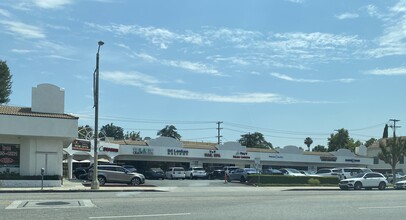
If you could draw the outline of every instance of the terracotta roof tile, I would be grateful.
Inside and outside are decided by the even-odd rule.
[[[0,105],[0,115],[9,115],[18,116],[37,117],[50,118],[69,119],[78,119],[78,117],[72,115],[64,114],[45,113],[37,112],[32,112],[31,109],[32,108],[24,107],[6,106]]]

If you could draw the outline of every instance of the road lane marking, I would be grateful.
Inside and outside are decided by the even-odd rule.
[[[158,217],[175,216],[184,216],[192,214],[190,213],[173,213],[171,214],[158,214],[140,215],[122,216],[107,216],[93,217],[89,217],[89,219],[106,219],[123,218],[135,218],[152,217]]]
[[[359,209],[393,209],[406,208],[406,206],[383,206],[379,207],[359,207]]]

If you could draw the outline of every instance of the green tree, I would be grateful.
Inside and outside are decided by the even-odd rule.
[[[359,141],[356,141],[355,143],[354,139],[350,138],[350,137],[348,132],[349,131],[343,128],[341,130],[340,128],[336,134],[331,134],[329,138],[328,139],[328,151],[336,151],[339,149],[343,148],[348,149],[354,152],[355,148],[356,147],[363,144]]]
[[[166,127],[157,132],[157,135],[160,136],[165,137],[169,137],[179,140],[181,139],[181,135],[179,134],[178,133],[176,127],[173,125],[166,125]]]
[[[272,144],[271,143],[266,141],[262,133],[256,132],[254,133],[250,133],[242,135],[241,134],[241,138],[237,141],[242,145],[245,146],[248,148],[261,148],[268,149],[273,148]]]
[[[133,140],[138,140],[142,139],[140,135],[140,132],[133,132],[135,131],[128,132],[128,130],[124,137],[127,141],[128,139]]]
[[[308,147],[308,151],[310,151],[310,147],[313,142],[313,140],[309,137],[308,137],[304,140],[304,144]]]
[[[103,140],[105,140],[105,137],[112,137],[117,140],[123,140],[124,138],[124,133],[123,128],[122,128],[118,126],[113,125],[113,123],[112,123],[110,124],[109,124],[102,126],[101,130],[100,128],[99,137]]]
[[[78,129],[78,138],[80,139],[84,139],[89,140],[93,138],[93,128],[88,125],[84,125],[86,126],[79,126]]]
[[[12,76],[8,67],[6,61],[4,61],[0,60],[0,104],[5,104],[9,102],[10,101],[9,96],[11,95],[12,91],[11,92],[12,84]]]
[[[321,145],[319,145],[315,146],[312,150],[314,152],[327,152],[327,148],[325,146]]]
[[[374,138],[371,138],[365,142],[365,146],[368,147],[370,146],[378,140]]]
[[[399,161],[406,155],[406,140],[399,137],[394,136],[393,138],[387,138],[380,141],[379,144],[381,151],[378,155],[378,158],[391,166],[393,177],[393,183],[397,182],[396,181],[396,166]]]

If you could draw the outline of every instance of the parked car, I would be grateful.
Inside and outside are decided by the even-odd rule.
[[[356,167],[345,167],[343,168],[334,168],[333,171],[335,173],[339,176],[340,180],[350,178],[361,173],[373,172],[372,171],[372,170],[368,168]]]
[[[135,165],[122,165],[122,167],[123,167],[129,171],[132,172],[137,172],[137,169],[133,166]]]
[[[189,169],[185,171],[185,177],[188,178],[192,179],[201,178],[206,178],[207,174],[203,167],[190,167]]]
[[[380,189],[381,190],[385,189],[388,183],[385,177],[385,176],[380,173],[374,172],[369,172],[367,173],[361,173],[351,178],[341,180],[339,184],[340,189],[347,189],[352,188],[355,190],[359,190],[363,188],[367,189],[376,188]]]
[[[321,168],[323,169],[319,169],[315,174],[317,176],[334,176],[339,177],[338,172],[337,174],[334,170],[336,169],[330,168]]]
[[[289,168],[283,168],[279,170],[285,175],[294,176],[305,176],[305,174],[303,174],[299,171],[297,169]]]
[[[145,176],[139,173],[131,172],[124,168],[125,167],[114,165],[98,165],[98,169],[97,176],[99,183],[102,187],[105,183],[126,183],[130,185],[137,185],[144,184],[145,182]],[[92,180],[93,174],[93,169],[92,167],[89,171],[88,176],[89,180]]]
[[[265,174],[276,175],[283,175],[285,174],[281,171],[276,169],[263,169],[261,172],[261,174]]]
[[[185,171],[183,167],[169,167],[166,171],[165,173],[165,177],[169,179],[185,179]]]
[[[163,170],[160,168],[151,168],[147,169],[144,173],[145,177],[148,179],[162,179],[162,181],[165,177],[165,174]]]
[[[219,169],[214,169],[210,171],[207,171],[207,175],[208,179],[223,179],[224,181],[225,177],[225,174],[226,176],[224,169],[222,168],[217,168]]]
[[[227,176],[231,171],[238,169],[241,169],[239,167],[231,166],[226,166],[223,168]]]
[[[402,180],[400,181],[399,181],[394,184],[394,188],[397,189],[406,189],[406,180]]]
[[[247,179],[247,176],[253,174],[258,174],[259,172],[254,168],[244,168],[240,169],[237,169],[230,172],[227,177],[227,181],[230,182],[236,180],[240,181],[241,183],[245,183]]]
[[[402,180],[406,178],[405,175],[399,174],[401,173],[396,173],[396,181]],[[393,174],[388,174],[387,177],[386,177],[389,183],[393,183]]]

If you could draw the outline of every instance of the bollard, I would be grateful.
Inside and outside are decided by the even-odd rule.
[[[41,190],[43,190],[44,180],[44,175],[45,169],[43,168],[41,168]]]

